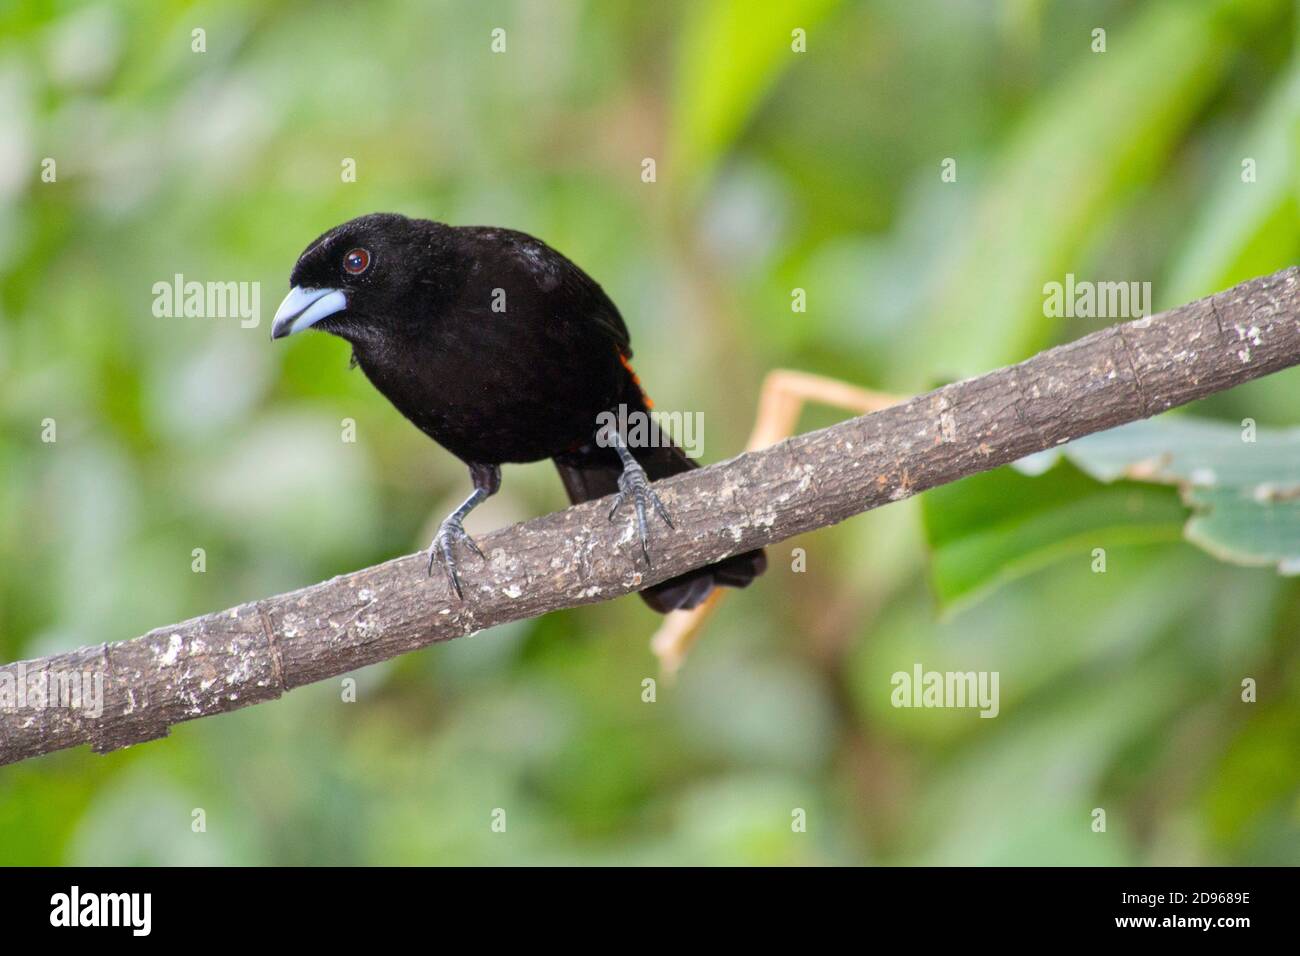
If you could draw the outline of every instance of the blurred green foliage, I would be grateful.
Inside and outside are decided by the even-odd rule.
[[[785,365],[908,393],[1017,358],[1101,324],[1042,316],[1042,285],[1065,275],[1150,282],[1163,308],[1297,260],[1297,11],[1283,0],[736,2],[145,3],[32,1],[0,7],[0,661],[117,639],[417,549],[467,485],[462,468],[408,425],[348,366],[346,346],[321,334],[270,344],[266,327],[298,252],[321,230],[376,209],[523,229],[545,238],[593,273],[619,304],[632,331],[638,370],[661,407],[704,412],[708,461],[740,450],[764,372]],[[558,614],[429,649],[358,673],[357,702],[344,704],[336,681],[299,689],[277,702],[175,728],[171,738],[105,757],[70,751],[0,769],[0,863],[1293,863],[1300,859],[1300,590],[1291,578],[1222,564],[1176,538],[1158,501],[1148,522],[1108,495],[1007,473],[941,490],[998,544],[1010,520],[1036,521],[1040,541],[1061,540],[1050,497],[1084,514],[1088,544],[1108,548],[1108,573],[1092,574],[1086,549],[1024,566],[1021,549],[975,550],[958,532],[936,553],[969,582],[1006,581],[949,610],[935,600],[917,503],[902,503],[772,549],[769,575],[721,608],[679,680],[641,701],[655,619],[635,598]],[[926,668],[1000,672],[1001,715],[891,707],[891,673]],[[152,285],[181,273],[188,279],[260,282],[263,323],[154,317]],[[547,463],[507,469],[504,489],[468,522],[480,531],[562,506],[560,485]],[[1201,416],[1296,425],[1300,379],[1288,372],[1201,403]],[[1240,702],[1242,678],[1258,680],[1259,703]],[[807,549],[807,572],[791,572],[792,548]],[[790,311],[793,288],[807,290],[808,312]],[[807,53],[791,51],[791,30],[806,29]],[[1091,832],[1095,807],[1107,810],[1107,833]],[[791,832],[793,809],[807,811],[807,833]],[[193,808],[206,810],[207,832],[191,832]],[[940,181],[943,159],[956,159],[957,181]],[[1257,181],[1242,182],[1242,159],[1256,159]],[[206,549],[206,572],[191,571],[193,548]],[[57,181],[42,182],[42,159],[57,161]]]

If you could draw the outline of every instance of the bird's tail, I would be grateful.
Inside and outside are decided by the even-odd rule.
[[[760,549],[728,557],[721,561],[679,575],[642,590],[639,594],[651,608],[660,613],[697,607],[716,586],[745,587],[766,569],[765,552]],[[554,459],[571,502],[575,504],[616,493],[622,468],[615,450],[591,445]],[[651,480],[665,478],[699,467],[681,448],[671,444],[660,443],[652,446],[629,449]]]

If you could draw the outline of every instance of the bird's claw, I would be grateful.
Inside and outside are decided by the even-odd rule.
[[[441,523],[429,550],[429,561],[426,573],[431,576],[435,561],[440,553],[450,582],[458,597],[463,600],[463,594],[458,575],[454,547],[457,542],[464,542],[481,560],[486,561],[486,557],[471,536],[466,532],[460,519],[456,517],[449,517]]]
[[[648,567],[653,567],[648,545],[647,512],[647,505],[651,506],[668,527],[675,530],[672,520],[658,496],[651,487],[643,467],[638,464],[633,464],[626,467],[618,480],[618,490],[608,518],[612,522],[623,503],[630,497],[634,504],[636,525],[642,551]]]

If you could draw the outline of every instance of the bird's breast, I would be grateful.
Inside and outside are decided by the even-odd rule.
[[[512,332],[501,322],[499,327],[470,328],[455,335],[432,336],[429,341],[356,348],[358,363],[369,380],[407,419],[462,460],[486,463],[534,461],[556,455],[594,435],[597,415],[618,405],[624,374],[615,349],[603,342],[563,342],[552,336]]]

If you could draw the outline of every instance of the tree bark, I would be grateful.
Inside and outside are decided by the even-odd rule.
[[[407,556],[318,584],[154,630],[144,636],[0,667],[0,765],[84,743],[100,753],[166,735],[171,725],[277,698],[287,690],[502,623],[617,597],[740,551],[761,547],[1101,430],[1158,413],[1300,363],[1300,268],[1291,268],[1156,316],[1118,325],[985,375],[943,387],[898,405],[655,484],[678,529],[651,522],[653,568],[646,568],[625,513],[614,524],[607,520],[608,501],[589,502],[486,535],[479,542],[488,559],[463,561],[464,600],[458,600],[440,573],[427,578],[424,555]],[[29,688],[76,672],[103,675],[103,711],[94,718],[83,708],[17,702],[21,677]]]

